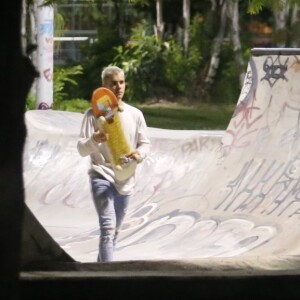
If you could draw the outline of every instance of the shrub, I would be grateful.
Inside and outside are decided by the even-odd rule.
[[[54,109],[57,110],[67,111],[74,112],[78,112],[82,113],[91,106],[90,102],[84,99],[71,99],[73,100],[56,101],[54,105]]]
[[[78,66],[73,66],[65,68],[55,68],[54,70],[53,85],[53,93],[54,105],[56,101],[59,102],[67,98],[68,96],[66,92],[64,91],[66,83],[68,83],[72,85],[77,85],[77,83],[74,79],[73,80],[74,76],[82,74],[83,69],[81,65],[76,65]]]
[[[125,70],[127,85],[127,96],[129,101],[139,100],[140,101],[150,97],[162,97],[172,95],[184,94],[190,83],[194,81],[199,59],[199,53],[196,48],[192,49],[187,57],[184,56],[182,47],[172,38],[166,41],[156,36],[148,23],[144,20],[134,28],[130,39],[125,46],[120,46],[115,48],[116,52],[114,63],[121,66]]]

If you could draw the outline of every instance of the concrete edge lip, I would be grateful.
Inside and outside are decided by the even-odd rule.
[[[252,49],[251,50],[251,54],[254,56],[273,55],[300,55],[300,48],[254,48]]]
[[[236,258],[215,258],[208,261],[204,259],[170,260],[156,260],[150,261],[146,260],[132,261],[117,261],[109,263],[81,263],[77,262],[61,263],[52,264],[51,262],[45,263],[43,268],[42,266],[25,270],[20,273],[20,277],[24,280],[29,280],[36,279],[40,280],[48,278],[60,278],[64,277],[73,278],[116,277],[197,277],[201,278],[206,277],[227,277],[225,278],[237,277],[276,276],[300,276],[300,260],[299,256],[268,256],[264,257],[247,257],[240,264]]]

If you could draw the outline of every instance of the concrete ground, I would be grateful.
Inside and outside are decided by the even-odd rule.
[[[72,297],[76,299],[115,299],[127,294],[126,299],[144,297],[190,299],[244,299],[259,296],[269,299],[293,299],[299,294],[300,234],[299,227],[300,155],[299,131],[300,102],[300,49],[253,49],[243,88],[234,113],[226,131],[179,131],[148,128],[152,144],[151,154],[138,169],[136,186],[127,217],[122,228],[116,250],[115,263],[95,264],[98,248],[98,221],[91,198],[87,172],[90,161],[79,156],[76,147],[82,116],[76,113],[52,111],[30,111],[25,114],[28,134],[24,155],[24,174],[27,210],[24,229],[21,282],[24,294],[41,299]]]

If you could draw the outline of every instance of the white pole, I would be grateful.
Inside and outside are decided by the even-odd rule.
[[[40,75],[37,81],[37,109],[52,109],[53,105],[53,48],[54,41],[53,37],[54,31],[54,14],[52,6],[42,6],[44,0],[38,0],[37,15],[37,42],[38,46],[37,53],[37,67]]]

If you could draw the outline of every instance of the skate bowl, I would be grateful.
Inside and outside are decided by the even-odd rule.
[[[226,130],[212,131],[208,130],[182,131],[148,128],[152,144],[151,153],[137,170],[137,181],[126,219],[121,230],[115,253],[115,263],[101,265],[102,270],[112,273],[117,268],[132,270],[137,267],[149,275],[158,270],[167,274],[180,270],[180,274],[208,276],[232,276],[300,275],[300,269],[300,149],[300,49],[252,49],[243,87],[234,112]],[[48,256],[53,261],[63,261],[91,265],[96,261],[99,239],[98,221],[91,196],[88,178],[89,159],[80,157],[76,148],[83,114],[55,111],[28,111],[25,116],[28,133],[24,153],[24,175],[26,204],[31,214],[24,231],[31,229],[32,237],[38,231],[44,231],[40,238],[35,238],[35,243],[48,243],[38,249],[54,249]],[[29,237],[24,239],[23,258],[24,265],[34,262],[33,250],[29,247],[32,243]],[[39,259],[43,261],[44,251],[40,250]],[[32,224],[37,225],[36,229],[32,229]]]

